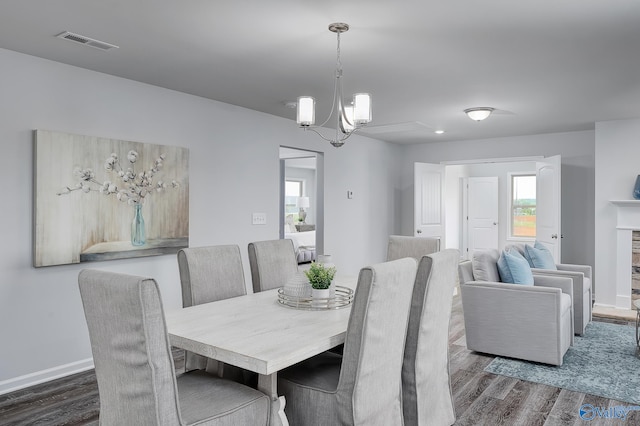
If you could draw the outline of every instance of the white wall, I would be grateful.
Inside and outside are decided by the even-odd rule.
[[[399,224],[394,216],[398,192],[394,158],[400,148],[380,141],[354,135],[341,149],[336,149],[312,134],[299,131],[292,121],[225,104],[0,49],[0,145],[0,178],[3,182],[0,263],[0,392],[89,366],[91,354],[77,283],[77,272],[87,267],[154,277],[158,280],[167,311],[182,306],[177,263],[174,255],[39,268],[32,268],[32,239],[33,129],[48,129],[80,134],[187,147],[190,151],[190,245],[239,244],[245,265],[245,280],[251,288],[246,247],[249,241],[279,238],[279,145],[325,151],[325,243],[341,273],[355,274],[362,266],[383,260],[386,252],[387,237]],[[268,225],[251,226],[251,212],[266,212]],[[346,200],[346,189],[354,191],[354,199]]]
[[[400,184],[402,193],[401,232],[405,235],[413,235],[413,164],[417,162],[438,163],[445,161],[456,161],[495,158],[505,158],[562,155],[562,233],[565,237],[562,241],[562,262],[570,263],[594,264],[594,186],[595,174],[594,143],[595,131],[574,132],[466,141],[433,143],[405,146],[400,161]]]
[[[596,259],[595,278],[598,282],[598,290],[596,294],[596,303],[601,305],[616,306],[617,291],[615,278],[616,260],[616,210],[609,200],[628,200],[633,199],[632,193],[636,177],[640,172],[640,119],[601,122],[596,123],[595,140],[596,167],[595,192],[595,236],[597,243],[595,250]],[[623,308],[630,309],[630,306],[617,306]],[[627,294],[622,296],[628,297],[631,295]]]

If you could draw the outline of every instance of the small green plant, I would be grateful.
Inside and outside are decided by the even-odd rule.
[[[313,289],[321,290],[329,288],[336,272],[336,267],[326,267],[322,264],[312,262],[310,267],[308,270],[304,271]]]

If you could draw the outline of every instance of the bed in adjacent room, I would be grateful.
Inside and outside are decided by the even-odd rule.
[[[316,242],[315,230],[311,231],[298,232],[292,220],[288,215],[285,225],[285,229],[284,238],[292,240],[298,263],[308,263],[316,260],[316,255],[315,240]]]

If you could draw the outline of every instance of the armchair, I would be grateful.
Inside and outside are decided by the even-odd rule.
[[[462,261],[458,268],[461,289],[467,344],[468,350],[556,365],[562,365],[564,355],[573,342],[572,282],[570,278],[545,275],[534,275],[534,285],[509,284],[498,282],[475,280],[471,261]]]
[[[566,277],[571,279],[573,283],[574,330],[576,334],[583,335],[587,324],[592,321],[592,268],[588,265],[560,264],[556,264],[557,270],[553,270],[536,268],[531,268],[533,273],[539,275],[544,275]],[[507,245],[505,249],[512,248],[524,255],[524,243]]]

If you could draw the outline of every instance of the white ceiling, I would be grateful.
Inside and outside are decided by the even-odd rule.
[[[527,2],[510,0],[397,1],[377,0],[217,0],[55,0],[2,0],[0,7],[0,47],[257,110],[294,120],[296,111],[283,105],[303,94],[317,98],[317,121],[324,121],[332,97],[336,39],[326,26],[339,20],[352,26],[341,38],[345,93],[370,92],[373,99],[372,137],[398,143],[413,143],[484,138],[593,129],[596,121],[640,117],[640,1],[634,0],[540,0]],[[121,48],[105,52],[54,37],[65,30],[117,45]],[[462,113],[463,108],[489,105],[499,110],[483,122],[473,122]],[[433,134],[434,129],[445,129],[444,135]]]

